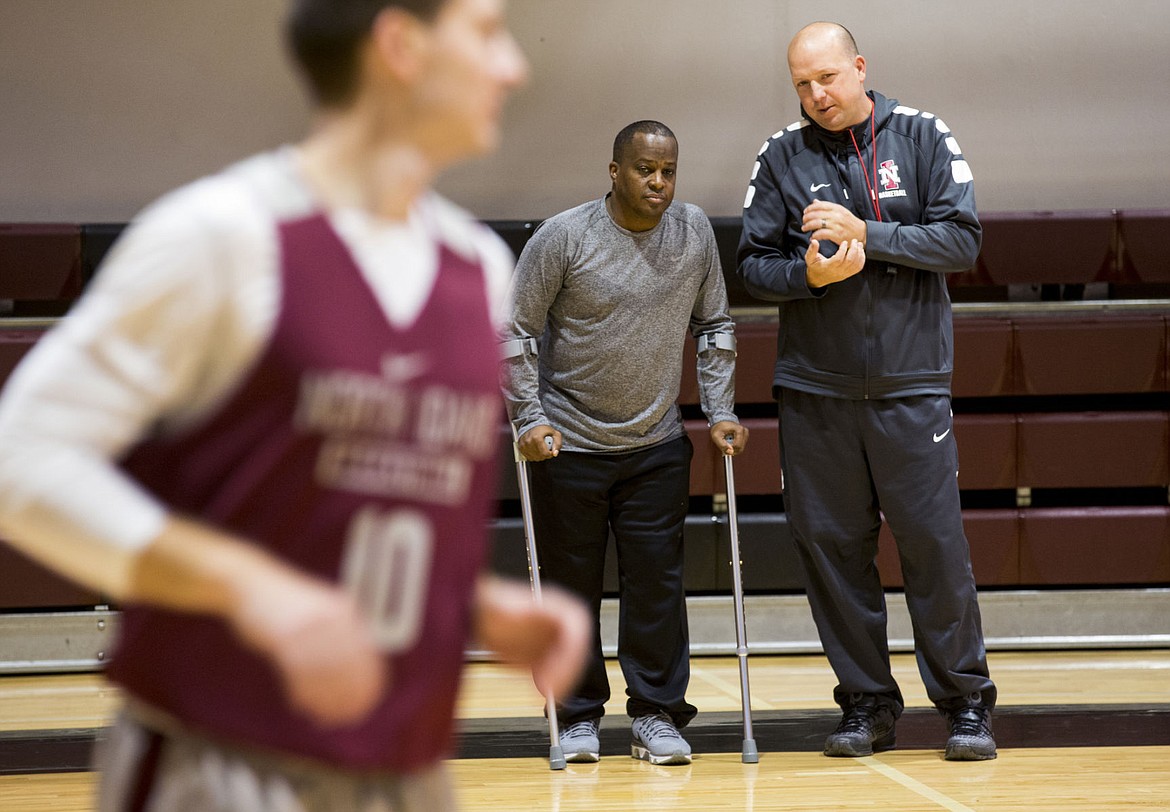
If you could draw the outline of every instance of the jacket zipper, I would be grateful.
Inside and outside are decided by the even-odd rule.
[[[864,293],[867,298],[865,325],[863,337],[864,368],[863,373],[863,400],[870,400],[870,366],[871,358],[870,347],[872,339],[874,300],[868,277],[863,268],[860,272],[863,276],[862,280]],[[856,174],[852,169],[855,156],[843,149],[837,153],[840,160],[841,152],[845,152],[845,163],[846,169],[844,176],[849,179],[849,183],[844,184],[845,198],[850,201],[850,208],[856,216],[864,220],[866,216],[857,212],[853,200],[848,191],[849,187],[856,183]]]

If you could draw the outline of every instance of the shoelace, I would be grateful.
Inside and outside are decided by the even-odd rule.
[[[966,708],[955,712],[952,716],[952,735],[982,736],[987,735],[989,731],[984,712],[978,708]]]
[[[595,735],[597,732],[596,723],[590,720],[584,720],[569,725],[561,734],[561,738],[570,738],[580,735]]]
[[[673,739],[681,739],[681,735],[670,721],[666,718],[662,716],[653,716],[644,725],[641,732],[646,741],[659,735]]]
[[[875,707],[858,705],[852,707],[842,720],[838,730],[845,732],[864,732],[872,728],[879,710]]]

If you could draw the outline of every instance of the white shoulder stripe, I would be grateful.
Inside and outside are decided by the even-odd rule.
[[[753,182],[757,177],[761,167],[761,161],[756,161],[753,168],[750,179]]]
[[[956,139],[952,136],[948,136],[945,141],[947,148],[955,155],[961,155],[961,150]]]
[[[762,155],[768,148],[772,140],[782,138],[786,132],[793,132],[802,129],[811,123],[803,119],[788,125],[784,128],[772,134],[764,143],[757,154]]]
[[[901,105],[897,105],[892,112],[893,114],[911,116],[919,116],[928,121],[933,120],[938,131],[944,135],[950,133],[949,127],[933,113],[917,110],[919,109]]]
[[[753,185],[749,185],[746,195],[744,205],[744,209],[749,208],[752,204],[755,195],[756,189]]]
[[[952,173],[952,177],[955,183],[962,184],[969,183],[974,179],[970,168],[968,164],[965,160],[957,160],[952,162],[951,167]]]

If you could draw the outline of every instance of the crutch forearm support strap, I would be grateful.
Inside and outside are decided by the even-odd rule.
[[[535,339],[530,337],[505,340],[501,342],[501,356],[505,360],[522,356],[526,354],[530,354],[535,355],[537,351],[537,344]]]
[[[697,352],[701,354],[711,349],[727,350],[735,353],[737,345],[735,336],[730,333],[720,333],[701,334],[697,339]]]

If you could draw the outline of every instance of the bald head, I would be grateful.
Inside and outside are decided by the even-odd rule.
[[[830,131],[840,131],[857,124],[869,117],[872,105],[864,90],[865,58],[859,55],[854,38],[844,26],[831,22],[817,22],[803,27],[793,38],[788,47],[788,64],[794,86],[806,114],[813,122]]]
[[[790,42],[788,52],[790,60],[794,50],[798,48],[807,48],[819,51],[836,50],[849,60],[858,56],[859,52],[854,37],[844,26],[834,22],[822,22],[812,23],[799,30]]]

